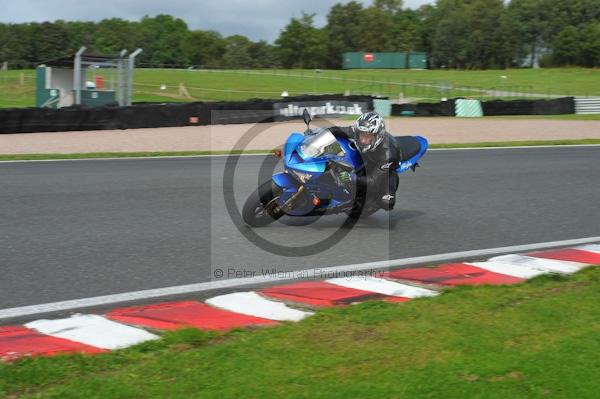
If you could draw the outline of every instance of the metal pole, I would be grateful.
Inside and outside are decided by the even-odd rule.
[[[123,75],[123,66],[124,58],[127,53],[127,49],[123,49],[120,53],[117,62],[117,101],[120,107],[121,106],[125,105],[125,91]]]
[[[129,55],[128,70],[128,93],[127,98],[126,105],[130,106],[132,104],[133,88],[133,73],[134,67],[135,57],[143,51],[140,47],[133,52],[133,53]]]
[[[85,51],[87,47],[83,46],[78,51],[75,56],[74,69],[74,74],[75,104],[77,105],[81,104],[81,56]]]

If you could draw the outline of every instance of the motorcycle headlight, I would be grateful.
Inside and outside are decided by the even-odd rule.
[[[302,183],[306,183],[311,179],[313,175],[308,173],[300,172],[293,169],[290,169],[290,170]]]

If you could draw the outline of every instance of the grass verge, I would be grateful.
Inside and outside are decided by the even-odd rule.
[[[61,154],[62,153],[42,154],[8,154],[0,155],[0,161],[29,160],[56,160],[65,159],[118,158],[131,158],[154,157],[170,157],[193,156],[222,155],[235,154],[233,155],[248,154],[260,154],[269,153],[270,150],[235,150],[231,151],[195,151],[151,152],[105,152],[83,153]]]
[[[487,116],[484,118],[499,119],[522,119],[553,120],[600,120],[600,114],[564,114],[560,115],[518,115],[496,116]]]
[[[600,139],[581,139],[573,140],[565,139],[563,140],[538,140],[516,141],[485,142],[467,143],[432,144],[429,148],[438,148],[442,149],[447,148],[475,148],[498,147],[508,147],[529,146],[533,147],[538,146],[556,146],[579,145],[595,145],[600,144]]]
[[[600,269],[592,268],[569,277],[543,276],[516,286],[459,287],[437,298],[421,299],[401,304],[377,302],[324,310],[299,323],[257,330],[239,330],[223,334],[184,330],[166,334],[161,340],[108,354],[88,357],[80,356],[28,359],[0,366],[0,393],[12,397],[84,398],[224,398],[235,397],[346,398],[350,397],[373,398],[391,397],[414,398],[433,397],[468,398],[474,397],[497,398],[519,397],[536,398],[594,398],[600,390],[600,361],[598,355],[600,346]]]
[[[207,101],[234,101],[255,98],[278,98],[283,91],[287,91],[290,95],[340,93],[388,95],[392,98],[403,97],[425,102],[460,96],[489,100],[495,98],[522,98],[523,92],[540,98],[555,95],[598,95],[600,88],[600,69],[572,68],[562,68],[486,70],[373,70],[279,70],[275,69],[253,70],[197,70],[155,69],[137,68],[134,76],[133,101],[150,101],[167,102],[200,100]],[[18,107],[35,106],[35,70],[0,70],[0,107]],[[185,86],[191,98],[182,97],[179,92],[180,83]],[[109,77],[105,75],[107,86],[110,86]]]
[[[61,154],[0,154],[0,161],[37,160],[83,159],[100,158],[163,157],[220,155],[235,154],[261,154],[270,153],[272,150],[249,150],[241,151],[235,150],[233,151],[190,151],[168,152],[107,152],[85,153]],[[579,140],[557,140],[490,142],[466,143],[432,144],[429,148],[474,148],[497,147],[528,146],[576,145],[593,145],[600,144],[600,139],[581,139]]]
[[[600,120],[600,114],[560,114],[556,115],[515,115],[493,116],[483,116],[481,120],[496,119],[537,120],[566,120],[570,121],[575,120]],[[444,117],[438,116],[433,117],[411,116],[403,116],[393,115],[395,116],[386,117],[386,119],[397,119],[401,120],[431,118],[435,119],[446,118],[457,118],[448,116]],[[350,116],[342,116],[340,119],[348,121],[356,121],[356,116]],[[481,118],[472,118],[473,121]]]

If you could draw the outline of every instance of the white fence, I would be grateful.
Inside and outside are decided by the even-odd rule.
[[[600,97],[575,97],[575,114],[600,114]]]

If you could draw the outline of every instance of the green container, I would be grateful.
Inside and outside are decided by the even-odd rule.
[[[354,52],[349,52],[342,55],[343,59],[342,66],[343,69],[349,69],[360,68],[362,57],[362,53]]]
[[[38,89],[36,92],[36,107],[53,108],[58,108],[60,95],[59,97],[60,91],[57,89]]]
[[[393,56],[392,68],[399,69],[406,69],[407,67],[407,54],[405,53],[393,53],[392,52]]]
[[[412,52],[408,54],[408,68],[415,69],[426,69],[427,67],[427,54],[422,52]]]
[[[102,106],[116,102],[116,96],[115,91],[85,90],[81,90],[81,104],[94,107],[95,106]]]
[[[390,52],[348,52],[343,54],[342,69],[396,69],[417,68],[421,69],[426,67],[427,53],[412,53]]]
[[[46,67],[41,66],[36,68],[36,107],[54,108],[58,108],[60,93],[59,89],[46,89],[46,75],[47,71]]]

